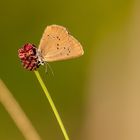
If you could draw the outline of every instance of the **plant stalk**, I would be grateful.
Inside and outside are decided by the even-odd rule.
[[[69,138],[65,128],[59,114],[51,97],[42,79],[38,71],[35,71],[35,74],[44,92],[49,102],[51,107],[58,122],[63,134],[65,138],[65,140],[69,140]]]

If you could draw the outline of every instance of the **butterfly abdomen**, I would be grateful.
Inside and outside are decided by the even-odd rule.
[[[21,48],[18,50],[18,55],[22,62],[23,67],[28,70],[32,71],[37,69],[40,65],[39,60],[38,62],[37,50],[35,46],[35,45],[28,43],[26,44]]]

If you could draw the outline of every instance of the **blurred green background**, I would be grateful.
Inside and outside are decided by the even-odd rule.
[[[0,77],[7,86],[21,106],[42,138],[42,140],[64,140],[63,136],[52,111],[48,102],[33,72],[29,72],[23,69],[19,60],[17,52],[22,45],[28,42],[38,45],[43,32],[47,25],[55,24],[62,25],[68,28],[71,33],[80,41],[83,46],[85,53],[82,57],[75,59],[66,61],[50,63],[51,66],[54,72],[54,78],[50,71],[47,75],[45,72],[45,68],[41,67],[39,70],[55,103],[70,137],[71,140],[105,140],[107,139],[114,140],[115,135],[121,136],[115,139],[120,140],[125,138],[120,137],[126,132],[122,133],[124,127],[120,126],[118,127],[122,128],[121,135],[115,128],[116,124],[113,125],[112,122],[116,122],[115,118],[111,123],[109,118],[116,106],[122,108],[124,107],[123,103],[128,92],[123,90],[128,88],[130,84],[125,84],[130,73],[132,78],[135,72],[127,71],[131,67],[128,62],[134,63],[130,60],[140,60],[139,58],[129,59],[130,57],[135,56],[136,51],[139,57],[140,52],[135,50],[132,56],[131,49],[138,45],[132,43],[136,41],[135,35],[139,36],[138,17],[140,5],[138,0],[76,0],[72,0],[68,1],[64,0],[43,0],[38,1],[28,0],[21,1],[17,0],[10,1],[6,0],[0,2],[0,56],[1,63],[0,70]],[[0,105],[0,140],[24,140],[24,138],[2,105]],[[113,135],[105,134],[105,130],[112,130]],[[103,134],[104,138],[101,138],[98,134]],[[134,28],[137,34],[133,32]],[[93,108],[93,117],[91,114]],[[90,124],[92,125],[92,119],[94,128]],[[107,109],[112,106],[112,109]],[[108,106],[105,105],[109,102]],[[117,108],[118,112],[121,111]],[[107,125],[111,126],[106,128]],[[115,114],[112,118],[116,116]],[[119,120],[117,121],[121,124]]]

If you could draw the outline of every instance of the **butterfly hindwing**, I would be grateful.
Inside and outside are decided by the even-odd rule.
[[[80,56],[84,53],[81,45],[78,41],[78,40],[74,38],[74,37],[69,34],[65,27],[57,25],[49,25],[51,26],[47,26],[41,39],[39,46],[39,50],[41,53],[43,60],[49,62],[63,60],[74,58]]]

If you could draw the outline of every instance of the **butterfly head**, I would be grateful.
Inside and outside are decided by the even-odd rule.
[[[38,67],[39,69],[39,66],[44,64],[44,63],[41,58],[41,56],[38,52],[38,51],[35,45],[28,43],[24,45],[23,46],[23,47],[18,50],[18,55],[21,61],[24,68],[31,71],[36,70]]]

